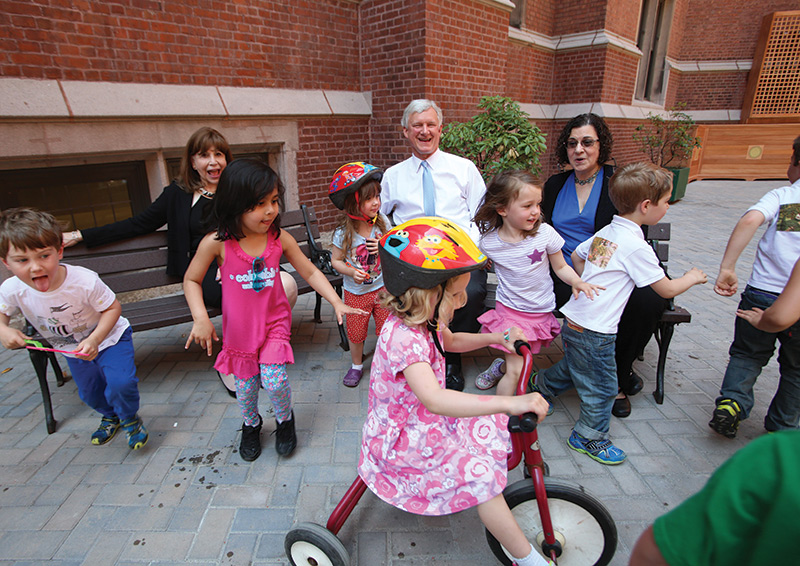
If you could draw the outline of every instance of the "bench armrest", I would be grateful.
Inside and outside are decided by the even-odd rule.
[[[307,238],[310,254],[310,258],[313,264],[321,271],[327,275],[339,276],[340,274],[336,271],[332,265],[332,255],[330,251],[322,248],[316,241],[311,228],[308,211],[306,205],[301,205],[302,212],[307,234]]]

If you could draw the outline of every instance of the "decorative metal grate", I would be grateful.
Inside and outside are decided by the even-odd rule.
[[[776,12],[765,17],[763,23],[752,71],[750,75],[742,116],[742,122],[800,122],[800,10],[787,12]]]

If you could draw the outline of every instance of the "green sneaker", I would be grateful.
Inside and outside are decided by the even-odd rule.
[[[545,400],[548,404],[548,410],[545,416],[551,416],[554,412],[554,406],[552,400],[550,396],[542,392],[539,387],[535,382],[538,374],[538,370],[534,370],[531,375],[529,379],[527,390],[528,393],[532,393],[535,392],[540,394]]]
[[[91,436],[91,443],[94,445],[103,445],[110,441],[115,435],[120,425],[120,421],[118,417],[102,417],[100,425],[97,429]]]
[[[137,415],[131,419],[122,423],[121,425],[126,433],[129,446],[132,450],[137,450],[143,447],[147,442],[149,437],[146,429],[141,420]]]
[[[735,438],[741,418],[742,411],[739,405],[736,401],[729,399],[722,399],[717,405],[708,424],[715,432],[729,438]]]

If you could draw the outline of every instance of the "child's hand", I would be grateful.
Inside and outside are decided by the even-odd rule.
[[[99,352],[99,345],[92,337],[88,337],[81,342],[80,342],[74,351],[74,353],[84,360],[90,361],[96,358]]]
[[[19,330],[8,326],[0,326],[0,341],[6,349],[15,349],[24,348],[26,345],[25,340],[31,339]]]
[[[376,238],[366,238],[366,247],[369,254],[378,254],[379,246],[379,240]]]
[[[760,322],[764,312],[763,310],[756,307],[752,307],[752,310],[745,310],[739,309],[736,311],[736,315],[750,323],[753,327],[758,328]]]
[[[722,296],[732,296],[738,291],[738,278],[734,270],[721,269],[715,283],[714,290],[716,293]]]
[[[527,339],[523,332],[520,328],[516,327],[509,327],[503,334],[503,344],[509,351],[514,352],[514,345],[516,341],[520,340],[527,343]]]
[[[572,285],[572,292],[575,299],[577,299],[580,293],[583,292],[588,299],[593,300],[594,296],[599,293],[600,290],[605,290],[605,287],[587,283],[580,278],[576,283]]]
[[[185,349],[188,349],[191,343],[194,342],[201,345],[202,348],[206,350],[208,356],[212,356],[213,346],[213,342],[218,342],[219,340],[214,326],[209,319],[208,321],[196,322],[194,323],[190,334],[185,345]]]
[[[525,395],[513,397],[511,414],[516,415],[521,415],[528,412],[536,413],[537,417],[537,422],[541,423],[547,414],[549,406],[547,402],[541,394],[537,393],[530,393]]]
[[[362,284],[369,275],[364,271],[356,268],[352,268],[354,269],[354,273],[352,277],[356,284]]]
[[[694,279],[694,284],[704,284],[708,281],[706,274],[694,266],[693,268],[686,272],[685,276],[689,276],[690,278]]]
[[[369,313],[363,310],[351,307],[344,304],[343,302],[339,301],[338,304],[333,305],[337,319],[337,320],[340,325],[343,321],[343,316],[347,314],[369,315]]]

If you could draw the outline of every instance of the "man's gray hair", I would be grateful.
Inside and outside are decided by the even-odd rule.
[[[443,122],[443,116],[442,111],[438,105],[434,101],[427,99],[414,99],[406,108],[402,117],[401,124],[403,128],[407,128],[412,115],[423,112],[431,108],[433,108],[437,115],[440,126]]]

